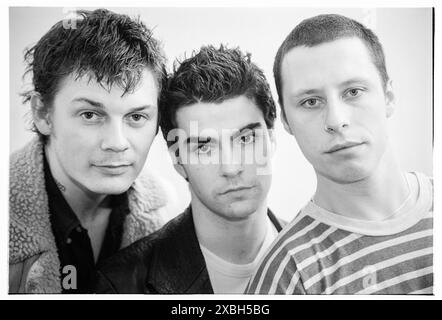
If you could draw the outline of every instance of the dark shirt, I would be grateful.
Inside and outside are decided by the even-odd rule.
[[[97,274],[97,270],[101,262],[115,253],[120,249],[125,217],[129,212],[127,194],[112,196],[111,201],[112,210],[110,214],[108,224],[98,258],[97,263],[95,263],[92,246],[88,232],[81,224],[79,220],[65,199],[50,171],[46,156],[44,162],[45,180],[48,197],[50,218],[52,230],[54,234],[60,261],[60,266],[62,293],[92,293],[95,285]],[[76,278],[76,289],[72,289],[72,285]],[[76,277],[73,271],[72,265],[76,271]]]

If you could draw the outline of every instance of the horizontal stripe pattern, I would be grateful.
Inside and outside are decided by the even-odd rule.
[[[433,280],[433,217],[431,211],[424,215],[421,220],[413,226],[397,234],[382,236],[373,236],[358,234],[331,226],[305,215],[289,226],[280,236],[264,258],[256,273],[249,284],[247,293],[260,294],[432,294]]]

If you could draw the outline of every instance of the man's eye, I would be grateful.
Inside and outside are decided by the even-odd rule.
[[[132,113],[134,114],[129,114],[126,118],[129,123],[135,126],[142,126],[148,120],[148,116],[144,114],[138,113]]]
[[[132,120],[136,122],[138,122],[146,118],[146,117],[140,114],[132,114],[131,117]]]
[[[240,137],[240,142],[243,144],[249,144],[254,142],[255,140],[255,135],[253,132],[252,134],[246,135]]]
[[[349,90],[348,90],[346,94],[348,95],[346,96],[352,97],[356,97],[360,95],[362,91],[362,90],[357,88],[353,88]]]
[[[84,112],[80,114],[82,118],[84,118],[86,120],[97,120],[98,116],[99,117],[95,112],[87,111],[88,112]]]
[[[319,103],[319,100],[315,98],[310,98],[305,100],[300,104],[304,107],[308,108],[312,108],[316,107]]]
[[[202,154],[206,154],[210,152],[211,150],[210,146],[208,144],[205,144],[198,146],[197,151],[197,153]]]
[[[142,122],[143,120],[147,120],[148,117],[145,115],[139,113],[129,114],[129,119],[134,122]]]

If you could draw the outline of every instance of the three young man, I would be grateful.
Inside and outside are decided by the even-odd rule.
[[[10,156],[10,231],[9,254],[9,293],[91,293],[94,288],[97,265],[120,249],[158,229],[162,224],[162,213],[167,200],[160,185],[154,178],[141,172],[152,142],[158,131],[158,97],[165,78],[164,57],[159,44],[142,22],[105,10],[81,11],[75,23],[57,22],[26,54],[28,71],[32,73],[34,90],[25,93],[25,100],[31,103],[34,128],[38,135],[22,149]]]
[[[324,294],[375,293],[432,293],[432,181],[421,173],[403,173],[395,161],[387,136],[387,119],[393,112],[394,98],[381,44],[374,33],[354,20],[336,15],[322,15],[304,21],[293,30],[280,47],[273,67],[285,129],[295,136],[304,154],[315,169],[318,184],[314,197],[277,238],[281,225],[267,207],[266,199],[271,180],[271,158],[274,138],[271,131],[276,112],[269,88],[262,71],[237,49],[205,47],[181,64],[171,77],[162,94],[161,120],[163,133],[169,145],[176,169],[189,183],[191,203],[188,209],[161,229],[115,254],[118,249],[158,228],[156,215],[163,204],[160,188],[150,179],[146,190],[139,190],[136,179],[157,129],[156,101],[163,77],[162,56],[155,41],[141,55],[152,52],[142,68],[128,69],[117,63],[120,72],[114,73],[102,67],[120,61],[93,56],[83,60],[71,55],[73,63],[60,66],[57,59],[33,64],[35,94],[31,98],[35,125],[42,136],[11,158],[11,193],[10,292],[61,292],[60,269],[73,265],[79,269],[79,292],[90,292],[95,280],[95,264],[112,255],[99,272],[97,292],[132,293],[242,293],[260,258],[265,257],[247,288],[248,293]],[[148,204],[142,207],[148,217],[147,228],[132,202],[144,197]],[[55,67],[58,77],[48,83],[44,73]],[[37,43],[32,55],[43,59],[46,55]],[[46,39],[41,48],[54,48],[55,44]],[[99,29],[86,34],[100,36],[104,23]],[[276,237],[273,246],[264,254]]]
[[[303,21],[289,34],[279,49],[274,64],[274,72],[285,129],[294,135],[307,160],[312,164],[317,176],[317,189],[311,200],[284,230],[266,255],[248,287],[247,293],[275,294],[431,294],[433,286],[433,215],[433,201],[432,180],[420,173],[407,173],[402,171],[396,161],[389,143],[387,133],[387,119],[393,114],[394,96],[386,68],[383,50],[375,34],[356,21],[337,15],[321,15]]]
[[[161,106],[161,127],[179,174],[188,181],[192,201],[186,211],[168,223],[165,227],[115,255],[101,268],[97,293],[243,293],[247,284],[261,257],[281,229],[281,224],[267,207],[267,195],[271,182],[271,160],[274,144],[272,132],[276,111],[269,87],[262,71],[245,55],[238,49],[218,48],[207,46],[180,64],[169,80],[163,94]]]

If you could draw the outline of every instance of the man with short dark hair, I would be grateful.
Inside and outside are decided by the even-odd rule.
[[[33,78],[33,89],[23,95],[31,104],[34,129],[37,136],[22,149],[10,156],[10,232],[9,255],[9,293],[90,293],[95,283],[97,265],[120,249],[158,229],[162,224],[161,214],[167,201],[160,185],[151,175],[140,174],[152,142],[158,130],[158,97],[165,78],[164,57],[159,43],[141,21],[102,9],[93,11],[79,11],[74,23],[60,20],[24,55]]]
[[[271,160],[274,144],[272,132],[276,112],[270,89],[262,71],[244,54],[238,49],[229,49],[223,46],[218,49],[208,45],[180,64],[171,77],[163,93],[162,103],[161,126],[177,171],[189,184],[191,203],[188,209],[157,232],[141,240],[109,259],[99,272],[98,293],[243,293],[246,286],[258,262],[281,228],[280,223],[267,207],[267,196],[271,182]]]
[[[433,198],[432,179],[420,173],[404,173],[396,162],[387,137],[387,119],[393,114],[394,96],[386,69],[383,49],[375,34],[358,22],[339,15],[321,15],[302,21],[287,37],[279,49],[274,64],[274,74],[286,130],[295,137],[307,160],[313,165],[317,178],[317,189],[311,200],[282,232],[268,252],[248,286],[248,293],[269,294],[431,294],[433,289],[432,247],[433,221]]]

